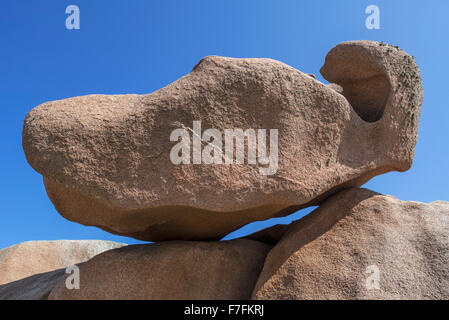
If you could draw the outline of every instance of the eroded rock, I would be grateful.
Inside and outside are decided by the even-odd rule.
[[[254,240],[269,244],[270,245],[276,245],[284,236],[288,230],[290,226],[291,225],[283,224],[278,224],[267,228],[263,229],[243,237],[241,238]]]
[[[304,207],[316,204],[342,188],[361,185],[373,177],[391,171],[406,171],[411,165],[415,148],[422,96],[421,81],[418,68],[409,54],[390,46],[368,41],[343,42],[329,52],[320,73],[334,85],[327,86],[310,76],[280,62],[268,59],[236,59],[212,56],[202,59],[188,75],[153,93],[146,95],[92,95],[45,103],[32,110],[26,117],[23,130],[23,145],[27,159],[33,168],[43,175],[47,193],[61,215],[72,221],[143,240],[156,241],[177,239],[192,240],[218,239],[248,223],[288,214]],[[172,164],[169,154],[176,142],[170,141],[171,131],[182,128],[191,131],[194,121],[201,121],[202,129],[213,128],[221,132],[227,129],[253,129],[278,130],[278,161],[274,175],[262,175],[259,170],[266,165],[262,162],[237,164]]]
[[[184,299],[249,299],[262,266],[266,255],[271,246],[253,240],[240,239],[231,241],[211,242],[170,241],[161,243],[140,245],[133,245],[109,251],[99,255],[80,266],[80,290],[67,290],[65,283],[64,276],[49,295],[49,299],[74,300],[88,300],[167,299],[171,300]]]

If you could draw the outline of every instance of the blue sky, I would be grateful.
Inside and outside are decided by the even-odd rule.
[[[87,227],[65,220],[57,213],[45,193],[41,176],[26,163],[21,144],[22,123],[27,112],[43,102],[88,94],[105,94],[150,93],[174,81],[188,72],[203,56],[214,55],[237,57],[268,57],[282,61],[304,72],[316,74],[319,80],[324,81],[319,74],[326,53],[340,41],[365,39],[383,41],[398,46],[414,56],[421,70],[424,89],[424,100],[420,122],[418,143],[413,167],[407,173],[392,173],[374,178],[365,187],[406,200],[428,202],[436,200],[449,200],[448,184],[449,180],[448,166],[449,152],[447,81],[449,49],[449,0],[422,1],[379,0],[308,1],[214,0],[173,0],[76,0],[66,1],[42,0],[38,1],[2,0],[0,6],[0,90],[2,154],[0,158],[1,175],[0,248],[28,240],[79,239],[101,239],[137,243],[134,239],[111,235],[93,227]],[[254,223],[232,234],[229,238],[245,234],[277,222],[286,223],[311,211],[305,210],[286,218]],[[380,8],[380,30],[368,30],[365,26],[365,8],[372,3]],[[72,3],[80,8],[81,30],[65,29],[66,7]]]

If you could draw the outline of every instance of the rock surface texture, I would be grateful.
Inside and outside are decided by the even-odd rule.
[[[339,193],[329,199],[316,210],[304,218],[292,223],[285,236],[268,254],[264,267],[253,292],[252,299],[449,299],[449,203],[438,201],[427,204],[401,201],[391,196],[384,196],[368,190],[352,188]]]
[[[49,295],[49,299],[75,300],[94,299],[210,299],[249,299],[263,264],[266,254],[271,246],[252,240],[241,239],[232,241],[210,242],[171,241],[163,243],[139,245],[133,245],[109,251],[97,256],[80,266],[80,290],[70,290],[66,289],[64,276]]]
[[[315,211],[288,226],[280,225],[256,233],[247,237],[271,243],[281,239],[274,247],[256,240],[243,239],[215,242],[185,241],[172,241],[149,244],[127,246],[110,250],[95,256],[86,262],[79,264],[80,288],[72,291],[66,288],[67,275],[63,269],[38,274],[8,283],[0,286],[0,299],[102,300],[115,299],[335,299],[449,299],[449,202],[438,201],[427,204],[401,201],[391,196],[385,196],[366,189],[351,188],[339,192],[328,199]]]
[[[56,270],[34,275],[26,278],[11,282],[6,284],[0,285],[0,300],[46,300],[49,294],[64,275],[66,275],[65,269],[60,269]]]
[[[258,241],[269,244],[270,245],[275,245],[281,240],[288,230],[290,226],[286,224],[278,224],[273,226],[253,233],[242,238],[247,239],[249,239]]]
[[[124,244],[109,241],[91,240],[60,240],[56,241],[31,241],[22,243],[0,250],[0,285],[38,274],[66,267],[86,261],[98,254],[108,250],[124,246]]]
[[[360,185],[377,175],[391,171],[404,171],[410,168],[414,154],[422,96],[421,80],[418,68],[412,57],[403,51],[391,46],[369,41],[340,43],[328,53],[321,74],[334,85],[327,86],[308,75],[280,62],[268,59],[236,59],[212,56],[202,59],[188,75],[153,93],[146,95],[92,95],[45,103],[32,110],[25,119],[23,131],[23,146],[27,159],[33,168],[43,175],[47,193],[60,214],[68,219],[85,225],[96,226],[113,233],[150,241],[175,240],[216,240],[250,222],[288,214],[307,206],[316,204],[342,188]],[[271,175],[260,175],[261,164],[173,164],[170,160],[170,150],[177,142],[170,141],[171,131],[182,128],[192,131],[193,121],[201,121],[202,129],[214,128],[222,132],[226,129],[278,129],[278,169]]]

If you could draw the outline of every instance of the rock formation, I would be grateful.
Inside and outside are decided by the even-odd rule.
[[[406,202],[365,189],[352,188],[340,192],[328,199],[315,211],[288,226],[277,226],[260,231],[247,237],[274,242],[276,238],[281,238],[274,247],[255,240],[241,239],[216,242],[172,241],[153,244],[135,245],[109,250],[80,265],[80,289],[67,290],[65,269],[61,269],[36,275],[0,286],[0,299],[239,299],[374,299],[449,299],[449,203],[440,201],[430,203]]]
[[[57,270],[51,271],[44,273],[36,274],[32,276],[0,285],[0,300],[46,300],[51,292],[62,277],[63,278],[66,273],[66,269],[59,269]]]
[[[269,252],[263,269],[253,293],[253,299],[449,299],[449,203],[440,201],[427,204],[401,201],[391,196],[386,196],[364,189],[354,189],[343,191],[329,199],[317,209],[307,216],[291,224],[287,232],[280,242]]]
[[[449,202],[420,203],[403,201],[358,187],[376,175],[409,169],[413,159],[423,93],[419,71],[412,57],[396,47],[371,41],[353,41],[339,44],[327,54],[321,73],[330,84],[322,84],[311,74],[305,74],[280,62],[268,59],[236,59],[212,56],[202,59],[189,74],[162,89],[147,95],[93,95],[44,103],[28,113],[23,128],[23,147],[30,165],[41,174],[49,197],[60,214],[69,220],[111,232],[157,243],[125,246],[103,242],[32,242],[0,250],[0,299],[386,299],[449,299]],[[249,222],[283,216],[310,205],[320,206],[307,216],[288,225],[278,225],[235,240],[213,242]],[[80,288],[67,288],[66,265],[78,264]]]
[[[253,288],[264,262],[265,257],[271,246],[251,240],[240,239],[236,240],[215,242],[173,241],[154,244],[133,245],[109,251],[99,255],[80,266],[80,280],[82,284],[79,290],[67,290],[64,276],[49,295],[49,299],[86,299],[91,300],[120,299],[202,299],[250,299]]]
[[[30,241],[22,243],[0,250],[0,285],[31,276],[37,274],[46,272],[76,264],[89,260],[96,255],[108,250],[124,246],[124,244],[109,241],[93,240],[79,240],[75,241],[69,240],[59,240],[57,241]]]
[[[328,53],[321,74],[334,85],[327,86],[310,76],[280,62],[268,59],[236,59],[212,56],[202,59],[189,74],[162,89],[147,95],[92,95],[45,103],[30,111],[25,120],[23,130],[23,146],[27,159],[33,168],[43,175],[47,193],[60,214],[68,219],[85,225],[96,226],[113,233],[150,241],[175,240],[216,240],[250,222],[288,214],[321,201],[341,189],[360,186],[374,176],[391,171],[406,171],[411,165],[415,148],[422,95],[420,74],[415,62],[407,53],[394,47],[371,41],[355,41],[340,43]],[[226,130],[277,130],[276,169],[270,176],[259,173],[267,165],[265,160],[250,164],[249,146],[243,164],[231,158],[232,165],[217,157],[212,164],[196,164],[203,159],[195,159],[195,139],[209,147],[210,155],[223,151],[216,147],[218,138],[205,138],[205,129],[214,129],[221,134]],[[175,164],[169,159],[172,148],[182,142],[189,151],[185,163]],[[179,128],[194,134],[193,141],[170,141],[171,133]],[[201,121],[202,130],[195,135],[195,121]]]

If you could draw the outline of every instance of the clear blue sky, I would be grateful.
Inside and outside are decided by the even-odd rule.
[[[447,82],[449,50],[449,0],[420,1],[380,0],[307,1],[215,0],[188,1],[154,0],[42,0],[38,1],[2,0],[0,6],[0,90],[2,155],[0,159],[1,174],[0,248],[28,240],[73,239],[105,239],[137,244],[137,240],[114,236],[93,227],[87,227],[67,221],[58,214],[45,194],[41,176],[26,163],[21,144],[22,123],[27,112],[43,102],[88,94],[104,94],[149,93],[166,85],[187,73],[203,56],[216,55],[236,57],[267,57],[279,60],[305,72],[316,74],[319,80],[324,81],[319,74],[325,55],[333,46],[342,41],[367,39],[387,42],[398,46],[414,56],[421,69],[424,86],[424,96],[417,148],[413,168],[405,173],[392,173],[375,178],[364,186],[379,192],[393,195],[401,199],[428,202],[436,200],[449,200],[449,153],[448,132],[449,106]],[[365,9],[370,3],[380,7],[381,30],[368,30],[365,26]],[[71,4],[79,5],[81,13],[81,30],[67,30],[65,8]],[[248,225],[231,236],[235,237],[274,223],[273,219]],[[306,210],[289,217],[275,221],[285,223],[311,210]]]

